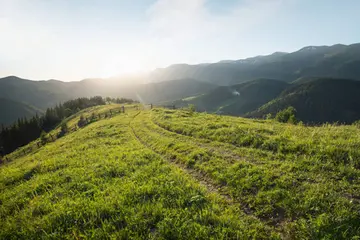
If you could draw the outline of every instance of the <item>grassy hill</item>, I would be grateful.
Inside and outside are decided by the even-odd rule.
[[[31,106],[27,105],[23,103],[16,102],[8,99],[2,98],[0,98],[0,113],[1,111],[0,120],[0,124],[8,125],[19,118],[27,117],[28,118],[36,115],[37,113],[40,114],[42,113],[42,110],[40,110]]]
[[[256,111],[246,114],[250,117],[262,117],[269,113],[270,113],[274,116],[277,112],[291,106],[295,107],[297,111],[297,118],[305,122],[310,123],[338,122],[343,123],[351,123],[360,119],[360,81],[343,79],[315,78],[306,79],[306,78],[295,82],[278,97],[261,107]]]
[[[64,136],[39,147],[37,140],[7,156],[4,164],[0,166],[0,193],[1,239],[33,238],[86,238],[103,239],[107,238],[186,239],[208,239],[210,235],[215,239],[277,239],[355,239],[359,237],[360,227],[360,129],[355,126],[334,126],[308,127],[277,123],[272,121],[262,121],[192,112],[187,110],[167,110],[163,109],[139,110],[133,106],[127,106],[125,113],[119,113],[120,105],[107,105],[87,109],[67,119],[70,132]],[[73,129],[80,116],[91,116],[93,112],[97,120],[83,128]],[[113,115],[105,118],[111,108]],[[56,136],[59,128],[49,134]]]

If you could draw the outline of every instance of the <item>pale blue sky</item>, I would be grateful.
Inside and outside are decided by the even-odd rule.
[[[349,44],[360,41],[360,0],[181,0],[4,0],[0,0],[0,76],[15,75],[32,79],[48,79],[53,78],[66,81],[79,80],[89,77],[101,77],[137,71],[146,71],[176,63],[190,63],[215,62],[227,59],[239,59],[259,55],[269,54],[276,51],[293,51],[308,45],[330,45],[338,43]]]

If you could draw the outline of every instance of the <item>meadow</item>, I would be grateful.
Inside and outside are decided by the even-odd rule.
[[[128,105],[124,114],[120,110],[120,105],[113,104],[86,109],[65,120],[71,130],[63,136],[38,148],[37,140],[7,156],[7,161],[0,166],[0,239],[176,239],[360,239],[360,129],[355,126],[326,125],[315,127],[279,123],[272,120],[256,120],[199,113],[190,110],[142,109]],[[83,128],[74,128],[81,115],[88,117],[99,116]],[[49,133],[54,137],[59,132],[59,128]]]

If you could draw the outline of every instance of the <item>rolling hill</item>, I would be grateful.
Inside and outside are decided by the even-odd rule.
[[[1,111],[0,120],[0,124],[8,125],[12,123],[19,118],[23,118],[24,117],[28,118],[36,115],[37,114],[42,114],[42,110],[33,107],[26,104],[13,101],[8,99],[2,98],[0,98],[0,113]]]
[[[257,110],[246,115],[247,116],[260,118],[270,113],[274,116],[278,112],[292,105],[297,111],[297,117],[298,119],[307,123],[321,123],[330,122],[351,123],[360,119],[360,82],[354,80],[321,78],[319,79],[304,79],[293,84],[278,97],[261,107]]]
[[[45,138],[33,142],[6,156],[0,168],[0,208],[1,224],[0,239],[40,239],[44,238],[109,239],[207,239],[211,236],[216,239],[358,239],[360,227],[360,173],[359,128],[355,126],[329,126],[311,127],[283,124],[270,120],[257,120],[192,112],[188,110],[144,109],[126,105],[125,113],[119,113],[120,105],[105,105],[87,109],[67,119],[68,131],[62,138],[58,134],[61,129],[55,129]],[[75,128],[81,117],[96,116],[88,125]]]
[[[292,105],[297,111],[297,118],[305,123],[312,124],[320,124],[328,122],[332,123],[335,122],[350,124],[360,119],[360,81],[355,80],[327,78],[304,77],[296,80],[291,83],[270,79],[259,79],[231,86],[220,86],[209,92],[199,95],[167,103],[166,105],[170,105],[174,104],[178,107],[185,107],[190,104],[194,104],[197,110],[227,115],[248,117],[253,118],[264,118],[270,113],[273,117],[280,111]]]
[[[203,93],[212,90],[218,86],[212,84],[199,81],[192,79],[180,79],[178,80],[161,82],[157,83],[151,83],[139,85],[132,90],[134,99],[138,99],[143,102],[148,103],[158,103],[176,100],[180,98],[184,98],[189,97]]]
[[[288,84],[282,81],[267,79],[261,79],[259,80],[251,81],[240,85],[236,88],[239,93],[239,99],[231,104],[224,106],[221,110],[222,114],[233,115],[243,115],[248,112],[252,111],[256,109],[265,103],[273,99],[281,93],[281,92],[288,87]]]
[[[186,106],[193,103],[198,111],[216,112],[218,113],[232,115],[241,115],[254,110],[271,100],[277,97],[289,84],[282,81],[270,79],[259,79],[240,84],[231,86],[220,86],[211,91],[200,95],[174,102],[175,106]]]

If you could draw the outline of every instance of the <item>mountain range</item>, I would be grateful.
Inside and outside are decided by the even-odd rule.
[[[150,78],[153,81],[163,81],[172,79],[187,78],[191,78],[219,85],[232,85],[256,79],[263,78],[279,79],[287,82],[291,82],[301,77],[324,77],[341,78],[356,79],[360,80],[360,43],[349,45],[338,44],[331,46],[309,46],[292,53],[276,52],[270,55],[264,56],[260,56],[244,59],[231,61],[231,60],[210,64],[191,65],[183,64],[173,65],[167,68],[162,69],[158,69],[151,73]]]
[[[192,65],[184,64],[177,64],[164,68],[155,70],[139,79],[122,78],[100,79],[86,79],[74,82],[64,82],[56,80],[34,81],[11,76],[0,79],[0,107],[1,114],[0,123],[8,124],[20,117],[28,117],[64,101],[79,97],[88,97],[98,95],[103,96],[132,98],[145,103],[151,103],[163,105],[174,104],[179,107],[194,104],[198,110],[239,116],[256,117],[263,117],[269,113],[274,114],[287,106],[293,106],[297,109],[299,119],[308,123],[339,122],[350,123],[360,118],[358,106],[360,106],[359,94],[360,74],[360,44],[344,45],[338,44],[331,46],[309,46],[292,53],[276,52],[270,55],[237,60],[227,60],[216,63]]]

